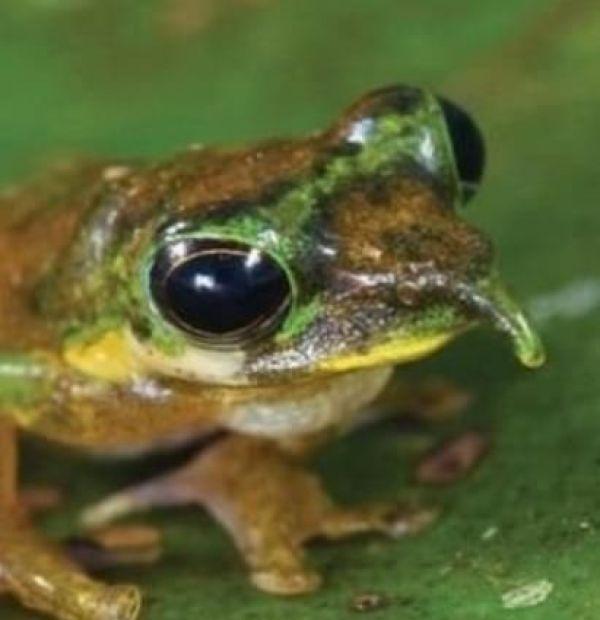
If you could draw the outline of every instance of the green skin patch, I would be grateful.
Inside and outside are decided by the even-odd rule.
[[[49,365],[31,356],[20,354],[0,353],[0,402],[3,406],[18,409],[31,407],[41,402],[51,393],[52,373]]]

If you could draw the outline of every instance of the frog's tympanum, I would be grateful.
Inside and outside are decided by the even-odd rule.
[[[424,90],[397,85],[371,93],[351,107],[325,131],[304,139],[272,140],[237,149],[192,148],[161,165],[87,163],[62,170],[46,180],[3,194],[0,214],[0,580],[3,591],[13,594],[26,606],[64,620],[128,620],[138,617],[141,598],[135,586],[107,586],[89,577],[63,553],[34,532],[16,491],[16,435],[21,430],[72,446],[109,453],[153,447],[209,435],[215,438],[185,467],[109,498],[86,512],[85,523],[96,528],[130,512],[160,505],[198,504],[226,528],[247,564],[252,583],[262,591],[292,595],[316,589],[321,577],[307,565],[302,549],[308,540],[320,537],[335,539],[373,530],[394,536],[415,531],[429,522],[431,512],[383,504],[343,508],[330,499],[316,476],[304,467],[305,457],[325,441],[356,426],[383,391],[395,366],[427,356],[466,330],[483,323],[508,334],[519,360],[531,368],[543,363],[542,345],[496,273],[490,241],[460,217],[460,208],[475,195],[483,170],[483,143],[475,124],[461,108]]]

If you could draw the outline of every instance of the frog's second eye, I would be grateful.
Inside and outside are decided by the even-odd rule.
[[[461,107],[439,96],[438,100],[444,115],[453,150],[461,186],[463,203],[469,201],[478,190],[484,172],[485,160],[485,150],[484,141],[479,129],[471,117]]]
[[[288,276],[276,260],[262,251],[240,243],[192,239],[175,242],[159,251],[150,274],[152,295],[160,310],[167,319],[181,329],[200,340],[219,345],[229,345],[253,340],[278,325],[290,306],[291,290]]]

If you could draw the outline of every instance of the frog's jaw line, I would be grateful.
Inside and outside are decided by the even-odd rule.
[[[403,337],[393,338],[384,343],[376,345],[363,352],[358,352],[342,355],[327,359],[317,365],[317,371],[330,372],[343,372],[367,367],[393,364],[397,365],[412,362],[431,355],[447,344],[458,335],[459,331],[454,332],[451,331],[431,334],[418,337]]]

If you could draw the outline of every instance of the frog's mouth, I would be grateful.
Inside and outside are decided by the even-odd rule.
[[[545,353],[541,341],[523,310],[510,294],[497,276],[491,276],[475,284],[454,283],[450,286],[446,283],[443,293],[452,300],[452,304],[434,306],[432,314],[438,313],[445,318],[435,321],[421,310],[418,314],[426,318],[409,327],[388,335],[385,341],[377,343],[361,351],[349,352],[323,360],[319,365],[319,370],[332,371],[343,371],[375,365],[407,363],[427,356],[439,349],[463,332],[478,324],[490,324],[510,337],[516,357],[527,368],[537,368],[545,362]],[[423,328],[421,323],[426,323],[427,327]]]

